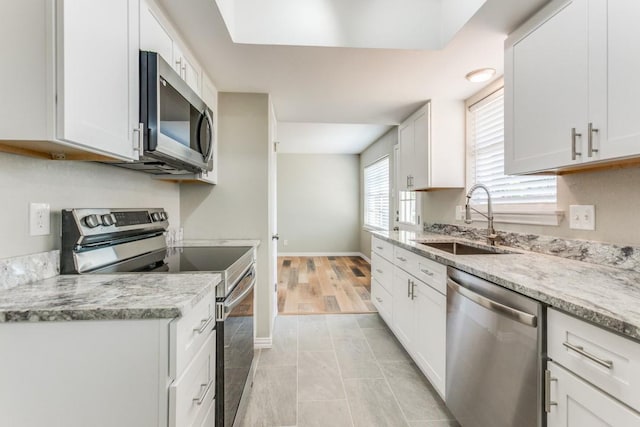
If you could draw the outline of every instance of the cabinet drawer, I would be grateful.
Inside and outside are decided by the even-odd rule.
[[[446,266],[399,247],[395,247],[394,256],[394,263],[398,266],[435,289],[446,296]]]
[[[393,271],[393,264],[376,253],[372,253],[371,264],[371,271],[372,279],[376,280],[390,293],[392,289]]]
[[[204,298],[184,317],[177,319],[171,323],[170,330],[170,362],[169,371],[171,378],[175,379],[179,377],[201,347],[206,339],[215,326],[215,299],[212,293]]]
[[[198,416],[196,421],[194,425],[200,427],[213,427],[215,424],[215,398],[211,403],[209,408],[203,413]]]
[[[372,236],[372,253],[376,253],[382,257],[388,260],[393,260],[394,245],[388,242]]]
[[[379,313],[388,325],[391,325],[392,317],[392,298],[391,293],[386,290],[377,280],[373,279],[371,286],[371,295],[373,304],[377,308]]]
[[[215,390],[215,345],[216,331],[211,331],[202,347],[182,375],[169,387],[169,427],[199,426],[198,421],[203,418],[204,412],[208,410],[214,400]]]
[[[548,354],[551,359],[618,399],[636,409],[640,410],[640,344],[583,321],[564,314],[550,308],[547,315],[548,321],[547,337],[548,341]]]

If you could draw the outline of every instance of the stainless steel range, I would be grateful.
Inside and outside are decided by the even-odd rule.
[[[217,246],[188,246],[166,247],[165,233],[169,225],[167,213],[162,209],[70,209],[62,211],[61,274],[99,274],[137,272],[162,273],[203,272],[216,272],[222,275],[224,283],[216,287],[216,427],[228,427],[233,425],[243,391],[248,380],[254,354],[253,345],[254,333],[253,304],[253,290],[256,282],[255,253],[252,247]]]

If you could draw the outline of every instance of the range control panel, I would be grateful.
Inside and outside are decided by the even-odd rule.
[[[78,209],[64,210],[71,214],[75,220],[77,229],[84,235],[90,235],[106,233],[112,233],[121,231],[142,230],[151,228],[155,229],[160,228],[165,230],[168,226],[168,214],[161,208],[155,209]]]

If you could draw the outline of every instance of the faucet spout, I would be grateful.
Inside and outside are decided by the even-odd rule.
[[[472,223],[471,212],[472,210],[487,218],[488,223],[487,236],[487,241],[491,246],[495,246],[495,242],[498,237],[494,228],[494,219],[492,205],[491,195],[488,187],[479,183],[471,187],[466,195],[465,214],[465,223],[470,224]],[[473,194],[479,188],[484,190],[487,194],[487,215],[470,206],[470,202]]]

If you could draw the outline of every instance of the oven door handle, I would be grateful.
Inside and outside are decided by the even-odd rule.
[[[227,318],[229,313],[238,305],[242,302],[247,295],[252,291],[254,287],[256,282],[255,273],[255,267],[252,267],[243,278],[241,282],[246,280],[247,278],[251,278],[249,284],[238,296],[234,298],[229,302],[219,303],[222,309],[218,320],[223,320]]]

